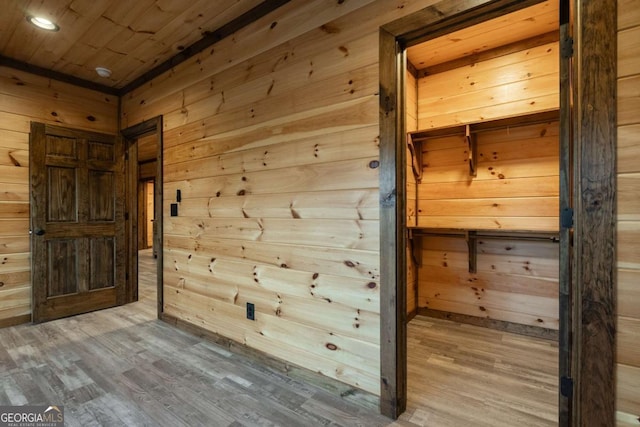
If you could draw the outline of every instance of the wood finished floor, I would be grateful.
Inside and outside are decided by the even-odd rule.
[[[37,325],[25,325],[0,329],[0,405],[64,404],[67,426],[402,426],[556,426],[556,395],[557,346],[548,342],[435,319],[417,318],[409,324],[409,400],[407,412],[395,422],[316,387],[287,377],[156,320],[155,305],[155,263],[150,251],[140,253],[140,301],[134,304]]]
[[[558,412],[557,380],[558,376],[558,343],[442,320],[418,316],[409,323],[408,334],[408,401],[407,410],[400,419],[410,421],[412,425],[446,427],[450,426],[499,427],[525,426],[530,427],[557,426]]]

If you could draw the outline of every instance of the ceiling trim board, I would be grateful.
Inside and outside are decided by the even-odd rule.
[[[120,96],[121,92],[119,89],[86,80],[67,74],[37,66],[0,55],[0,66],[4,66],[54,80],[97,91],[114,96]]]

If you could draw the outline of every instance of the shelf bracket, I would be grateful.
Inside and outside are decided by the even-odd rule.
[[[417,183],[421,183],[423,169],[422,166],[422,145],[420,140],[415,140],[410,134],[406,141],[407,142],[411,158],[411,163],[413,174],[415,178]]]
[[[466,124],[465,129],[465,136],[467,144],[468,149],[469,175],[473,177],[477,177],[477,163],[478,159],[477,148],[477,138],[476,134],[471,132],[471,126]]]
[[[468,269],[469,273],[475,274],[477,271],[477,231],[465,231],[465,237],[468,247],[468,263],[469,261]]]
[[[411,233],[409,237],[409,243],[408,247],[410,251],[410,257],[412,262],[418,267],[422,267],[422,236],[419,234],[415,234]]]

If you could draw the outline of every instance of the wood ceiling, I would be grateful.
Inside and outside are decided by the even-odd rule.
[[[144,77],[158,74],[279,6],[289,0],[0,0],[0,64],[23,67],[34,66],[29,71],[41,73],[48,70],[58,79],[66,77],[96,84],[96,88],[109,88],[111,93],[125,93],[138,85]],[[407,49],[408,60],[418,71],[466,57],[472,57],[518,41],[543,37],[558,29],[558,0],[548,0],[537,5],[436,38]],[[43,31],[27,22],[27,15],[43,16],[58,24],[61,29],[56,32]],[[106,67],[113,71],[109,78],[97,76],[95,67]]]
[[[0,64],[26,64],[116,89],[122,89],[135,83],[136,79],[175,58],[192,54],[195,46],[203,47],[202,39],[214,42],[287,1],[261,0],[0,0]],[[61,29],[56,32],[43,31],[30,24],[25,17],[29,15],[41,16],[56,23]],[[95,70],[96,66],[108,68],[113,72],[109,78],[99,77]]]
[[[438,37],[408,48],[407,57],[410,63],[418,70],[427,69],[467,57],[471,58],[478,57],[484,52],[494,51],[498,48],[531,39],[532,44],[538,43],[542,44],[554,38],[558,40],[559,18],[559,0],[548,0],[503,16]]]

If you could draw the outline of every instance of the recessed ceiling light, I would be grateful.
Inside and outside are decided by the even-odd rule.
[[[102,77],[107,78],[111,76],[111,72],[112,73],[110,69],[103,67],[96,67],[95,70],[100,77]]]
[[[44,29],[50,31],[57,31],[61,28],[51,21],[45,18],[30,15],[26,17],[28,21],[39,28]]]

